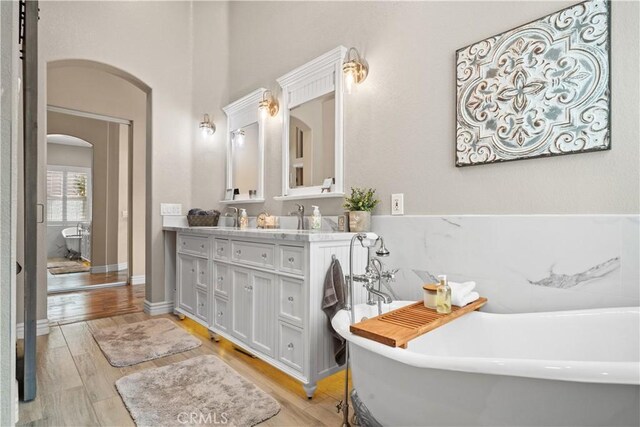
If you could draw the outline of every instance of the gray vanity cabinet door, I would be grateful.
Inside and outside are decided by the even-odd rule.
[[[251,283],[251,274],[249,270],[242,268],[232,267],[230,268],[232,279],[232,334],[249,345],[251,332],[251,317],[253,294],[253,287]]]
[[[257,350],[273,358],[275,354],[277,306],[275,302],[275,289],[276,283],[275,276],[271,274],[254,271],[251,273],[252,281],[252,294],[253,298],[251,346]]]
[[[189,255],[178,253],[177,260],[177,278],[179,282],[177,288],[178,288],[179,308],[191,314],[195,314],[195,289],[197,273],[197,258]]]

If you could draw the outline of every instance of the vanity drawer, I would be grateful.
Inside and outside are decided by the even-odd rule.
[[[304,275],[304,247],[292,246],[280,246],[280,263],[279,270],[282,271],[297,274]]]
[[[281,277],[279,279],[279,314],[281,318],[299,326],[303,326],[304,300],[304,281],[282,277]]]
[[[266,244],[249,242],[235,241],[231,241],[231,246],[232,250],[231,256],[233,261],[240,263],[271,269],[275,268],[275,246],[271,244]]]
[[[178,252],[194,255],[205,257],[209,256],[210,243],[208,237],[195,236],[191,235],[179,234],[178,237],[177,248]]]
[[[303,331],[302,329],[288,324],[284,322],[279,322],[279,336],[278,357],[279,361],[302,373],[304,369],[304,344]]]
[[[215,268],[214,273],[214,284],[215,294],[221,296],[228,298],[230,292],[231,286],[229,272],[229,267],[225,264],[218,263],[214,263]]]
[[[216,296],[214,299],[215,308],[214,306],[213,321],[214,329],[216,329],[224,332],[228,332],[230,323],[231,315],[229,308],[228,302]]]
[[[225,260],[229,258],[229,240],[216,238],[214,241],[214,257],[217,259],[225,259]]]
[[[208,298],[206,290],[201,289],[196,287],[196,316],[203,321],[208,322],[209,313],[209,309]]]

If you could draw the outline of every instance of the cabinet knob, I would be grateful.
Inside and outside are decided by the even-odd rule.
[[[289,296],[288,299],[288,301],[292,302],[294,301],[294,297],[293,296]]]
[[[294,257],[289,257],[288,259],[289,263],[292,263],[293,264],[295,260]]]
[[[267,253],[262,253],[261,257],[265,260],[267,259]]]
[[[204,250],[205,245],[203,244],[202,243],[201,248],[203,248]]]
[[[183,240],[182,245],[185,246],[186,244],[185,240],[184,242]]]
[[[293,350],[294,348],[294,344],[290,342],[287,346],[287,347],[289,350]]]
[[[237,252],[235,252],[237,256],[241,255],[241,250],[239,249],[237,250],[235,251]]]
[[[222,283],[224,279],[224,278],[223,276],[219,276],[217,280],[218,280],[219,283]]]
[[[250,285],[246,287],[247,291],[250,292],[254,289],[253,288],[252,285]]]
[[[223,312],[219,311],[217,314],[217,317],[222,317],[223,316]]]
[[[196,271],[192,268],[191,271],[192,272]]]
[[[220,253],[224,252],[224,247],[221,247],[217,249],[217,252]]]
[[[204,271],[200,271],[200,273],[202,276],[205,272]]]

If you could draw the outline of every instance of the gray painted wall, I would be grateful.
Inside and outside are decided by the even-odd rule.
[[[455,51],[459,48],[520,25],[575,3],[571,2],[454,2],[232,2],[229,7],[229,99],[221,102],[221,106],[242,96],[258,87],[277,89],[276,78],[340,44],[357,47],[369,62],[370,76],[345,102],[345,186],[369,186],[377,188],[382,201],[375,214],[389,214],[391,193],[405,193],[405,214],[480,214],[635,213],[640,212],[638,165],[640,148],[637,123],[639,98],[639,2],[613,2],[611,34],[612,110],[612,151],[463,168],[454,167],[455,131]],[[280,116],[269,121],[266,136],[266,202],[264,206],[253,206],[250,215],[265,209],[271,212],[285,215],[293,205],[272,200],[281,190],[281,120]],[[196,168],[194,181],[211,183],[210,188],[193,187],[193,200],[204,206],[212,205],[220,199],[224,183],[224,169]],[[341,211],[341,200],[319,202],[323,214],[335,214]]]
[[[92,168],[93,156],[93,149],[88,147],[69,146],[60,144],[47,143],[47,165],[57,165],[79,167]]]

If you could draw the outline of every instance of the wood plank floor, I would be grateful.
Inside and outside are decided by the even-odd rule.
[[[126,284],[128,280],[128,274],[126,270],[121,271],[105,273],[93,273],[87,272],[63,274],[54,275],[49,273],[47,275],[47,292],[53,293],[67,292],[84,289],[90,290],[95,286],[104,286],[105,284],[120,283]]]
[[[265,363],[235,350],[226,339],[216,343],[203,334],[206,329],[188,320],[181,321],[170,315],[163,315],[201,340],[204,345],[190,351],[124,368],[111,367],[91,335],[91,329],[129,323],[150,318],[146,313],[135,313],[88,321],[52,326],[50,335],[38,337],[37,348],[37,361],[38,395],[34,401],[20,404],[20,416],[19,425],[74,426],[132,426],[133,422],[115,388],[115,381],[126,374],[183,360],[204,354],[217,355],[239,373],[278,400],[281,406],[280,413],[261,425],[268,426],[340,426],[342,421],[341,416],[336,411],[336,406],[342,397],[344,373],[339,373],[321,381],[313,399],[308,401],[300,383]]]
[[[96,289],[87,291],[48,295],[48,317],[52,326],[125,314],[142,312],[143,308],[145,292],[145,285],[129,285],[120,287]]]

